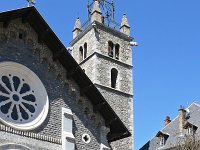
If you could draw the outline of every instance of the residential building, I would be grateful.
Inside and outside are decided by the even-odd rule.
[[[184,150],[188,149],[198,150],[199,147],[200,149],[200,145],[198,141],[200,140],[200,118],[199,120],[200,112],[200,105],[196,103],[192,103],[187,109],[185,109],[181,106],[179,110],[179,114],[175,119],[171,121],[169,117],[167,116],[164,122],[164,128],[159,131],[158,132],[154,137],[143,146],[140,150]]]

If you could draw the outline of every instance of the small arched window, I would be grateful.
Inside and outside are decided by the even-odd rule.
[[[117,44],[115,46],[115,58],[118,59],[119,59],[119,52],[120,46],[121,45]]]
[[[111,70],[111,86],[112,88],[116,88],[116,85],[118,73],[117,69],[113,68]]]
[[[114,46],[113,42],[109,41],[108,44],[108,55],[111,57],[113,57],[113,50]]]
[[[84,60],[87,56],[87,43],[85,43],[84,46]]]
[[[82,45],[79,49],[79,60],[82,61],[83,59],[83,49]]]

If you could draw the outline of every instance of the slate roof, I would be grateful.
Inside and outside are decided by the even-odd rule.
[[[179,130],[179,118],[178,116],[173,120],[169,123],[169,124],[159,131],[158,130],[159,135],[161,133],[168,135],[168,137],[164,146],[160,146],[160,142],[159,137],[156,136],[156,135],[141,148],[139,149],[142,150],[155,150],[159,149],[160,150],[165,150],[174,147],[178,142],[177,140],[182,137],[181,136]],[[197,126],[196,134],[200,135],[200,105],[196,103],[192,103],[186,110],[187,110],[188,114],[186,121],[186,125],[188,123],[194,125],[196,129]]]
[[[83,71],[78,64],[67,50],[66,48],[48,25],[40,14],[36,9],[35,7],[27,7],[25,8],[3,12],[0,13],[0,22],[3,22],[3,27],[7,27],[12,19],[21,18],[22,18],[22,23],[24,23],[28,22],[36,32],[39,36],[38,41],[41,41],[45,43],[53,53],[53,59],[59,61],[67,71],[67,78],[72,78],[78,85],[80,87],[81,93],[84,93],[86,95],[93,105],[95,111],[97,111],[102,115],[105,120],[107,126],[110,126],[110,131],[108,135],[107,136],[109,142],[115,141],[123,138],[131,136],[131,134],[129,131],[114,111],[91,81]]]

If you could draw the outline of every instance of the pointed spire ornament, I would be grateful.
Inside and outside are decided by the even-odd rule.
[[[98,0],[95,0],[94,3],[92,13],[96,11],[97,12],[101,13],[100,6],[100,4]]]
[[[124,14],[122,18],[121,27],[125,26],[130,27],[130,26],[128,22],[128,20],[126,14]]]
[[[73,33],[73,39],[77,37],[82,31],[82,29],[80,28],[82,28],[80,19],[78,18],[80,17],[78,17],[75,22]]]
[[[122,18],[122,20],[120,30],[121,32],[129,36],[130,36],[130,24],[129,26],[128,20],[126,14],[124,14]]]
[[[79,18],[80,17],[78,17],[75,22],[74,29],[81,29],[81,22]]]
[[[28,2],[28,7],[34,6],[36,2],[34,1],[36,0],[27,0]]]
[[[100,8],[100,4],[98,0],[95,0],[93,6],[91,17],[91,22],[97,21],[98,22],[102,23],[102,14]]]

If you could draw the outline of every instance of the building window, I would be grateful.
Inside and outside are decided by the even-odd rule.
[[[113,42],[109,41],[108,44],[108,55],[111,57],[113,57],[113,50],[114,46]]]
[[[73,115],[71,110],[66,108],[62,108],[62,150],[74,150],[75,148],[75,138],[72,131],[73,131]]]
[[[190,135],[194,134],[193,133],[192,128],[190,126],[187,130],[187,134]]]
[[[82,61],[83,59],[83,49],[82,45],[79,49],[79,60]]]
[[[108,56],[116,59],[119,59],[119,53],[120,45],[118,44],[114,45],[112,41],[109,41],[108,44]]]
[[[165,140],[164,136],[161,136],[159,137],[160,141],[160,146],[164,146],[165,142]]]
[[[189,127],[188,125],[187,131],[187,135],[194,135],[197,129],[198,128],[192,125],[190,125]]]
[[[87,56],[87,43],[85,43],[84,46],[84,60]]]
[[[158,145],[161,147],[165,145],[167,140],[169,136],[168,134],[164,133],[161,131],[159,131],[156,136],[158,139]]]
[[[48,112],[49,106],[48,96],[45,88],[40,79],[31,70],[24,66],[20,64],[12,62],[4,62],[0,64],[0,113],[1,119],[4,123],[9,125],[15,128],[23,130],[30,130],[35,128],[42,124],[46,117]]]
[[[80,45],[79,52],[79,59],[80,61],[84,60],[87,56],[87,43],[85,43],[83,47],[81,46]]]
[[[188,122],[187,122],[184,127],[185,130],[186,128],[186,135],[194,135],[196,132],[198,127]]]
[[[113,68],[111,70],[111,86],[112,88],[116,88],[116,84],[118,73],[117,69]]]
[[[82,135],[82,141],[87,144],[90,143],[91,139],[90,135],[85,133],[85,134]]]
[[[120,46],[121,45],[117,44],[115,46],[115,58],[118,59],[119,59],[119,52]]]

